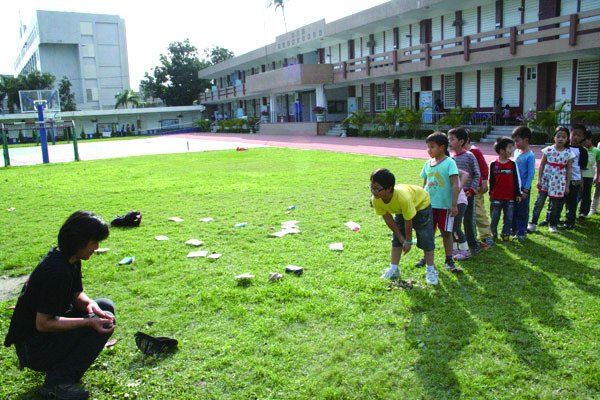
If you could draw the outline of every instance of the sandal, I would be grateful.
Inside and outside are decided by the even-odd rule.
[[[166,337],[153,337],[142,332],[138,331],[135,335],[135,341],[137,346],[140,351],[146,355],[151,355],[174,350],[177,348],[178,340]]]

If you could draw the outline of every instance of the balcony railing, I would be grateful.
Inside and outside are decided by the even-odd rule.
[[[333,64],[336,82],[358,78],[357,74],[370,76],[374,69],[384,67],[391,68],[395,73],[404,65],[411,63],[418,63],[430,67],[433,60],[453,56],[461,56],[465,62],[470,61],[471,55],[475,53],[506,48],[509,54],[514,56],[520,51],[519,47],[535,45],[541,42],[551,41],[559,39],[568,39],[569,46],[576,46],[578,37],[582,35],[600,32],[600,20],[592,20],[600,15],[600,8],[586,12],[558,17],[491,31],[433,42],[357,58],[342,62]]]

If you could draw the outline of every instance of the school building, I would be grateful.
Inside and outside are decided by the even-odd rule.
[[[273,43],[199,71],[199,78],[213,80],[213,87],[200,95],[200,102],[225,116],[262,116],[261,132],[319,132],[318,116],[312,111],[315,106],[327,107],[326,121],[339,121],[360,108],[374,115],[391,107],[432,107],[436,104],[446,110],[456,107],[473,107],[477,113],[493,115],[500,101],[502,108],[508,104],[513,115],[522,114],[530,110],[543,110],[564,100],[570,101],[565,110],[598,109],[600,95],[600,0],[432,0],[410,1],[395,0],[332,22],[320,20],[278,36]]]

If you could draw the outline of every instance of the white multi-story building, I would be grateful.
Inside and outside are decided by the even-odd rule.
[[[200,71],[199,78],[214,80],[213,89],[200,95],[201,104],[216,106],[221,114],[238,115],[257,115],[267,110],[271,122],[316,121],[311,109],[316,105],[327,107],[329,121],[340,120],[353,110],[364,109],[373,114],[395,106],[416,108],[439,101],[446,110],[458,106],[475,108],[479,113],[494,112],[496,102],[509,105],[512,113],[525,113],[529,110],[543,110],[563,100],[568,100],[567,110],[598,109],[600,99],[600,0],[394,0],[330,23],[321,20],[277,37],[275,42]]]
[[[40,11],[38,10],[29,26],[21,30],[21,49],[15,63],[15,75],[25,74],[34,70],[53,74],[56,78],[56,88],[64,75],[70,80],[78,109],[83,110],[114,109],[116,94],[124,89],[130,89],[128,58],[126,39],[125,21],[117,15],[103,15],[68,12]]]

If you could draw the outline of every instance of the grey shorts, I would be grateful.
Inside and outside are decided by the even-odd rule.
[[[416,233],[417,243],[417,247],[425,251],[432,251],[435,249],[432,210],[431,206],[428,206],[427,208],[417,212],[412,221],[413,223],[413,228]],[[402,235],[406,236],[404,222],[403,214],[394,214],[394,220]],[[394,233],[392,236],[392,247],[402,247],[402,244]]]

